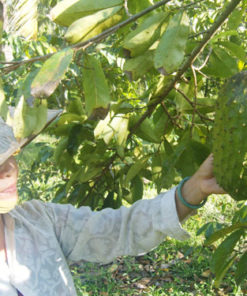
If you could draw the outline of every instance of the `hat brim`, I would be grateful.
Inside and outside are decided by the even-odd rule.
[[[48,109],[47,114],[47,121],[45,125],[39,132],[39,133],[31,135],[32,136],[19,140],[21,141],[10,141],[8,149],[5,152],[1,153],[0,154],[0,165],[1,165],[10,157],[18,151],[24,147],[40,134],[44,129],[48,126],[61,114],[63,110],[59,109],[60,110],[54,110]],[[15,109],[14,107],[10,107],[9,110],[10,114],[13,114]]]

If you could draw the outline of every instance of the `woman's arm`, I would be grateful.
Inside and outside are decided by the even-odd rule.
[[[127,255],[139,255],[149,251],[158,245],[168,236],[181,240],[189,238],[189,234],[182,228],[179,222],[185,218],[192,210],[182,205],[175,195],[176,188],[175,187],[165,193],[162,193],[153,199],[147,200],[139,200],[130,207],[121,207],[115,210],[109,208],[95,212],[88,207],[81,207],[77,209],[70,205],[46,204],[46,210],[50,220],[54,226],[56,236],[65,256],[70,263],[82,260],[94,262],[108,263],[118,256]],[[190,203],[198,204],[202,200],[210,193],[222,193],[223,191],[217,185],[212,173],[212,156],[210,156],[202,165],[198,171],[185,183],[182,189],[182,193],[185,199]]]
[[[187,181],[185,183],[182,188],[182,195],[187,202],[193,205],[197,205],[201,203],[205,199],[206,199],[208,195],[215,193],[216,194],[222,194],[226,192],[218,185],[216,180],[213,174],[213,156],[211,153],[209,156],[203,163],[195,174]],[[179,199],[176,191],[176,204],[178,216],[181,222],[186,216],[192,212],[192,209],[189,208],[182,204],[182,203]]]

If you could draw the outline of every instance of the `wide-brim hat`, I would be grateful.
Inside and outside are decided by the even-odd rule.
[[[62,113],[62,110],[54,110],[48,109],[47,114],[47,118],[46,122],[43,127],[42,127],[38,133],[30,135],[29,137],[21,139],[17,139],[15,138],[13,128],[9,125],[0,117],[0,165],[2,165],[7,159],[18,151],[25,146],[30,142],[58,117],[58,115]],[[14,107],[9,107],[9,110],[10,114],[13,114],[15,109]]]

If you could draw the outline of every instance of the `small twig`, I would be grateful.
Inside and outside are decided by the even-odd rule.
[[[198,111],[196,107],[197,105],[198,104],[190,100],[188,96],[181,90],[175,87],[174,87],[176,91],[178,91],[185,99],[193,108],[193,109],[200,117],[203,121],[205,120],[212,121],[213,121],[213,120],[209,118],[206,116],[205,116]]]
[[[129,12],[128,7],[128,0],[124,0],[124,7],[126,14],[130,17],[133,15]]]
[[[207,79],[210,79],[208,76],[199,70],[196,70],[197,72]]]
[[[164,102],[161,102],[161,105],[163,109],[172,123],[172,124],[176,126],[180,129],[182,129],[182,127],[178,125],[171,115],[169,113],[166,107]]]
[[[198,72],[202,70],[206,65],[208,62],[212,52],[212,47],[211,49],[210,47],[209,52],[205,60],[202,65],[198,68],[194,66],[193,65],[194,70],[198,71]]]
[[[193,64],[191,67],[193,75],[194,81],[194,93],[195,99],[197,99],[198,87],[197,82],[197,78],[195,70]],[[196,104],[196,101],[193,102]]]
[[[204,31],[199,32],[195,34],[189,36],[189,39],[192,39],[204,34],[208,33],[208,30],[204,30]]]
[[[43,56],[40,56],[26,60],[16,61],[12,61],[8,62],[0,61],[0,64],[10,64],[10,66],[0,67],[0,71],[1,69],[4,73],[8,73],[17,69],[21,66],[27,64],[33,63],[37,61],[40,61],[48,59],[50,57],[56,53],[51,53]]]
[[[194,102],[189,99],[189,98],[183,91],[176,87],[174,87],[175,90],[180,93],[189,104],[194,108],[195,107]]]

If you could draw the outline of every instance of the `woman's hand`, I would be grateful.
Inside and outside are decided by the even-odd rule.
[[[189,180],[185,182],[181,190],[183,198],[189,203],[193,205],[197,205],[201,203],[208,195],[213,194],[222,194],[226,193],[217,183],[216,179],[213,174],[213,156],[211,153],[208,158],[204,161],[197,171]],[[177,192],[176,193],[176,203],[179,220],[181,221],[193,210],[182,204],[178,197]]]
[[[216,179],[213,174],[213,154],[210,154],[208,158],[204,161],[198,170],[193,176],[192,178],[193,178],[199,183],[202,195],[207,196],[211,194],[222,194],[226,193],[217,183]]]

